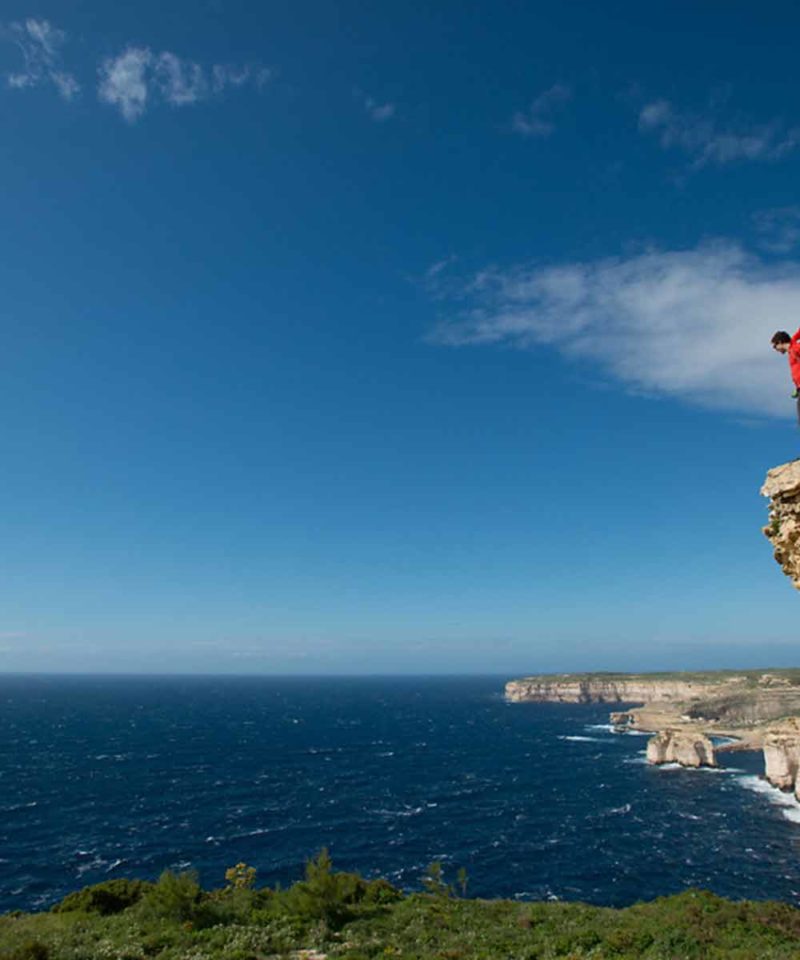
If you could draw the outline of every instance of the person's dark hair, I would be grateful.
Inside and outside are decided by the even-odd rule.
[[[771,344],[774,346],[778,344],[785,343],[790,343],[791,339],[790,335],[784,331],[778,331],[772,336],[771,340]]]

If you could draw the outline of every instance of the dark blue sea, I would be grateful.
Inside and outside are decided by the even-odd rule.
[[[256,867],[260,882],[287,884],[301,876],[305,859],[327,845],[338,868],[385,876],[404,888],[418,888],[426,864],[440,859],[452,878],[465,866],[471,895],[527,899],[556,898],[619,906],[700,885],[727,896],[800,901],[800,805],[759,781],[760,754],[731,754],[721,773],[649,768],[644,762],[645,737],[610,732],[606,707],[504,703],[502,678],[85,678],[0,676],[0,910],[45,908],[73,889],[118,876],[156,878],[163,869],[197,869],[204,886],[222,886],[225,868],[242,860]]]

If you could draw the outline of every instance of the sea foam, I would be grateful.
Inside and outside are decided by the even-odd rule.
[[[753,775],[736,777],[737,782],[747,789],[767,797],[770,803],[780,808],[784,817],[793,822],[800,823],[800,804],[793,794],[784,792],[760,777]]]

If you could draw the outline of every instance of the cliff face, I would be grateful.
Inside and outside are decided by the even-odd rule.
[[[790,717],[773,727],[765,734],[764,743],[765,777],[769,782],[783,790],[793,790],[800,799],[800,781],[797,776],[800,769],[800,718]]]
[[[703,734],[677,730],[665,730],[658,733],[649,740],[647,746],[647,759],[649,763],[659,765],[665,763],[674,762],[688,767],[717,766],[713,742]]]
[[[800,589],[800,461],[793,461],[769,470],[761,492],[766,497],[770,498],[769,523],[762,530],[772,544],[775,558],[785,574],[791,579],[795,587]]]
[[[506,683],[505,695],[508,700],[516,702],[522,701],[576,703],[616,703],[625,702],[636,703],[669,702],[692,700],[711,694],[719,689],[716,685],[680,680],[640,680],[633,676],[629,679],[619,679],[598,677],[586,678],[565,675],[555,676],[528,677]]]

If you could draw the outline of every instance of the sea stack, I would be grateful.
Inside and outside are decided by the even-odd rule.
[[[764,739],[765,778],[773,785],[783,790],[792,791],[800,798],[800,783],[798,779],[798,770],[800,770],[800,717],[790,717],[768,730]]]
[[[717,763],[713,744],[707,736],[699,733],[668,729],[659,732],[647,742],[647,762],[658,766],[665,763],[677,763],[683,766],[696,768],[703,766],[716,767]]]

